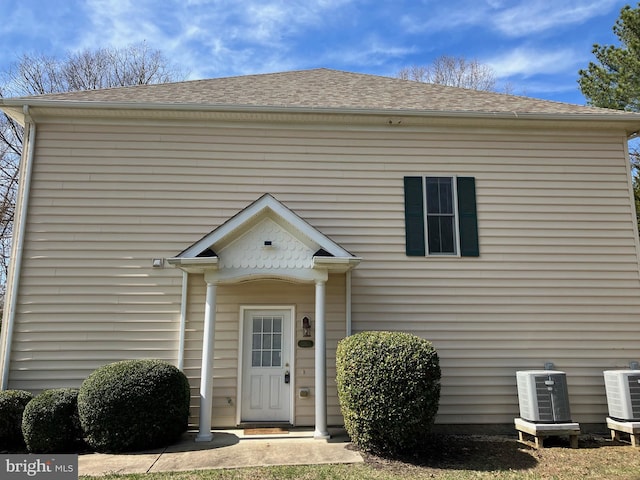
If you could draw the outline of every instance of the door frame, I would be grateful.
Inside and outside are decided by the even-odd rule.
[[[289,363],[290,381],[289,424],[294,425],[295,400],[296,396],[295,381],[296,326],[295,305],[263,305],[244,305],[240,306],[239,319],[238,358],[237,384],[236,401],[236,425],[242,424],[242,391],[243,377],[244,337],[244,319],[247,311],[258,310],[284,310],[290,312],[290,358]]]

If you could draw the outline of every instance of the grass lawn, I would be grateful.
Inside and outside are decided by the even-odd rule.
[[[579,449],[568,449],[568,439],[548,440],[548,448],[537,450],[518,444],[514,438],[491,436],[439,436],[419,455],[401,460],[391,460],[364,454],[365,462],[361,464],[341,465],[287,466],[220,470],[212,470],[107,476],[98,478],[106,480],[219,480],[267,480],[294,479],[299,480],[332,479],[351,480],[361,479],[384,480],[427,479],[457,480],[480,479],[522,479],[571,480],[584,478],[590,480],[640,480],[640,450],[599,436],[581,437]],[[96,477],[80,477],[86,479]]]

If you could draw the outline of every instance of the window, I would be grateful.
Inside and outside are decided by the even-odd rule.
[[[468,256],[475,257],[479,256],[475,191],[475,179],[471,177],[404,177],[405,199],[406,255],[411,256],[440,255]]]
[[[282,355],[282,317],[260,316],[253,317],[252,330],[252,367],[280,367]]]

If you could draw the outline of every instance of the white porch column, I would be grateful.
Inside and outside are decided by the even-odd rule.
[[[214,347],[215,321],[216,311],[216,294],[217,284],[207,282],[203,340],[200,391],[200,401],[199,432],[195,440],[198,442],[211,441],[213,437],[211,430],[212,402],[212,386]]]
[[[325,439],[330,437],[327,429],[327,402],[326,379],[326,336],[325,313],[325,280],[317,280],[315,286],[315,425],[314,438],[321,439]]]

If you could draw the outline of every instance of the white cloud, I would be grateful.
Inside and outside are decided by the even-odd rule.
[[[522,37],[535,33],[546,31],[566,25],[572,25],[582,23],[594,17],[608,13],[613,8],[620,6],[620,0],[519,0],[515,1],[497,0],[450,0],[446,3],[431,1],[420,15],[406,15],[402,17],[402,23],[409,33],[430,33],[450,31],[460,28],[488,28],[510,37]]]
[[[538,0],[530,0],[497,12],[487,12],[490,16],[490,21],[494,28],[507,36],[516,37],[524,36],[545,31],[565,25],[580,24],[596,16],[606,13],[614,6],[620,3],[616,0],[564,0],[560,1]]]
[[[98,46],[109,46],[120,47],[145,40],[151,43],[163,37],[161,30],[153,23],[151,15],[152,10],[145,8],[144,1],[136,2],[129,0],[87,0],[84,5],[85,13],[89,23],[80,31],[78,48],[94,48]]]
[[[0,0],[0,17],[2,21],[0,27],[0,65],[7,65],[16,61],[24,54],[30,54],[55,56],[58,51],[64,51],[70,38],[75,34],[74,30],[65,25],[65,21],[75,14],[74,5],[63,2],[38,2],[37,7],[33,2]]]
[[[245,31],[248,36],[246,38],[258,43],[269,45],[270,44],[279,44],[281,39],[283,29],[286,29],[290,20],[286,9],[280,5],[274,4],[255,4],[248,6],[246,14],[249,28]]]
[[[153,0],[86,0],[86,12],[90,22],[77,48],[89,48],[99,45],[122,46],[143,41],[156,48],[190,72],[190,78],[259,72],[286,69],[295,65],[292,38],[308,29],[323,25],[335,10],[342,8],[355,0],[247,0],[240,2],[232,0],[167,0],[160,2]]]
[[[487,64],[495,71],[497,78],[504,78],[516,76],[527,77],[540,74],[552,74],[561,73],[569,71],[577,71],[575,65],[580,61],[577,54],[569,48],[553,50],[547,50],[528,47],[518,47],[505,54],[502,54],[484,61]]]
[[[458,28],[466,27],[476,25],[484,25],[489,21],[488,10],[485,5],[479,2],[465,0],[461,2],[456,0],[452,0],[445,4],[439,2],[435,4],[427,6],[424,10],[400,16],[400,24],[405,32],[412,34],[434,33],[448,31],[453,31]]]
[[[415,47],[396,46],[386,41],[382,41],[374,36],[370,36],[363,39],[357,45],[350,45],[339,50],[330,52],[323,60],[332,63],[350,64],[365,67],[381,66],[391,60],[398,60],[417,51]]]

